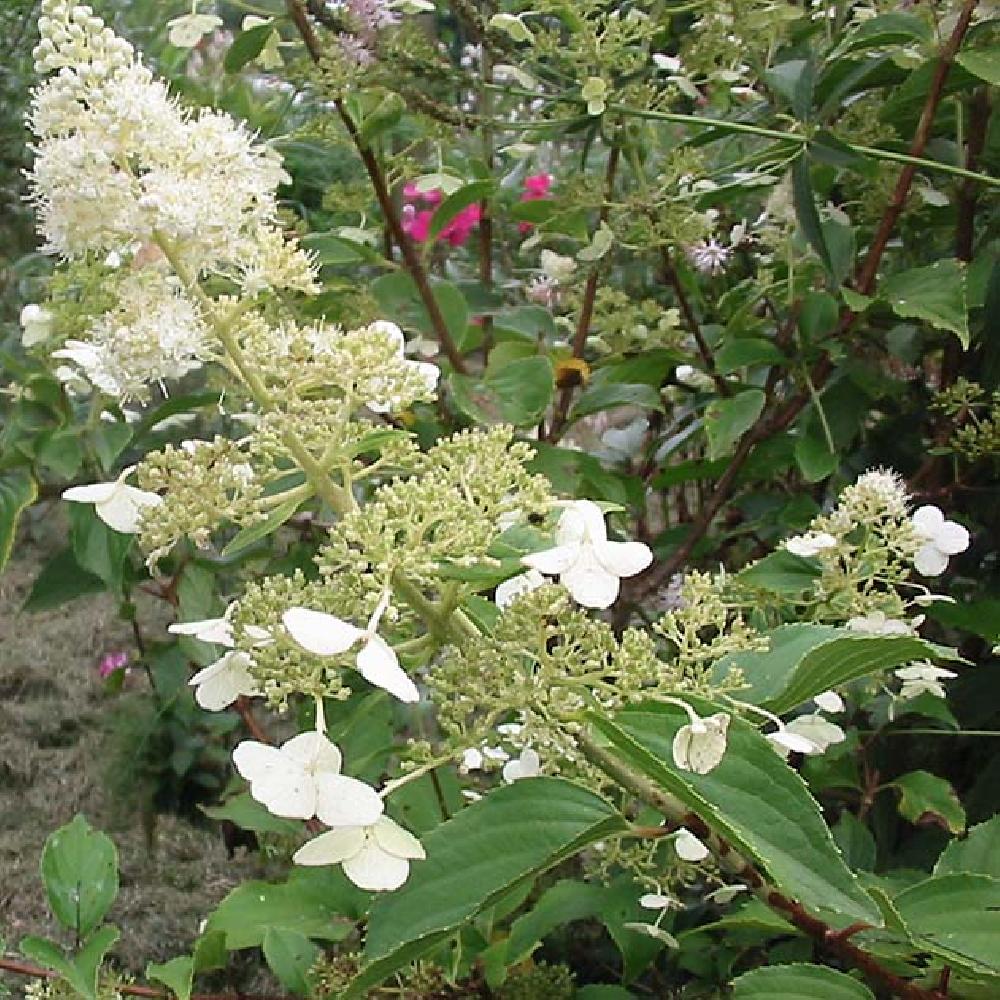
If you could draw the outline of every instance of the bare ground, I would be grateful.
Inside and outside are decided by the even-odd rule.
[[[39,875],[39,858],[47,834],[80,812],[112,837],[119,852],[122,889],[108,918],[123,932],[112,956],[122,969],[139,976],[148,961],[160,962],[189,950],[201,921],[232,887],[248,877],[259,876],[257,858],[240,856],[230,861],[217,831],[170,816],[159,816],[152,846],[137,817],[123,817],[103,787],[107,753],[106,721],[116,708],[97,674],[97,664],[104,653],[133,647],[130,628],[116,616],[114,603],[107,594],[81,598],[58,609],[32,614],[19,611],[34,577],[49,554],[45,546],[29,536],[20,540],[11,563],[0,577],[0,933],[10,954],[24,935],[40,934],[60,939],[60,931],[50,915]],[[251,955],[230,972],[228,981],[255,979]],[[126,682],[141,687],[145,679],[139,674]],[[7,978],[17,995],[21,986]]]

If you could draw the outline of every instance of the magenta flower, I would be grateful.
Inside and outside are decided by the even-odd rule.
[[[472,204],[461,211],[442,228],[441,233],[442,238],[447,239],[451,246],[461,246],[467,241],[472,232],[481,220],[481,209],[479,204]]]
[[[98,665],[98,672],[101,679],[107,679],[117,671],[127,669],[128,661],[129,657],[127,651],[122,650],[109,653],[102,657]]]
[[[401,214],[401,228],[414,242],[421,243],[428,241],[431,222],[434,214],[434,209],[443,201],[443,192],[439,189],[428,191],[421,191],[413,182],[405,184],[403,191],[404,204]],[[481,220],[481,208],[477,203],[465,208],[452,218],[441,230],[440,237],[455,247],[463,245]]]
[[[548,197],[554,178],[547,173],[526,176],[523,183],[524,189],[520,201],[529,201],[542,200]],[[518,228],[522,235],[529,233],[534,227],[534,223],[526,222],[520,222]]]
[[[421,243],[426,241],[429,235],[429,229],[433,213],[430,209],[416,210],[413,205],[405,205],[401,214],[401,227],[408,237],[415,242]]]

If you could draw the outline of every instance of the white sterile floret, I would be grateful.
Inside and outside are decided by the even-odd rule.
[[[812,557],[827,549],[835,547],[838,539],[828,533],[819,531],[811,531],[804,534],[787,539],[785,543],[785,549],[795,555],[803,557]]]
[[[916,554],[914,561],[915,568],[924,576],[938,576],[946,570],[949,557],[963,552],[968,548],[970,539],[968,530],[957,522],[946,520],[941,510],[934,505],[925,505],[916,510],[912,516],[911,522],[913,527],[925,542]]]
[[[809,755],[817,755],[823,753],[831,745],[844,741],[846,734],[842,728],[829,721],[819,713],[801,715],[784,726],[786,735],[805,742],[806,747],[788,747],[793,750]]]
[[[678,832],[674,840],[674,848],[679,858],[689,862],[696,863],[705,859],[709,854],[708,848],[692,833],[687,829],[682,827]]]
[[[62,498],[73,502],[94,504],[97,516],[113,530],[127,534],[137,533],[145,512],[161,504],[163,499],[158,494],[146,491],[127,485],[124,481],[136,468],[132,466],[125,469],[114,482],[72,487],[63,492]]]
[[[246,652],[230,650],[213,663],[198,672],[190,679],[189,684],[195,687],[195,700],[203,708],[209,711],[222,711],[242,696],[253,697],[263,694],[248,669],[252,662],[251,657]]]
[[[576,261],[570,257],[561,255],[547,249],[542,249],[540,256],[540,264],[544,276],[559,284],[566,284],[572,279],[577,267]]]
[[[816,695],[813,700],[819,709],[832,713],[839,713],[845,711],[845,704],[841,696],[835,691],[829,690]]]
[[[927,693],[939,698],[946,698],[946,691],[941,682],[958,676],[955,672],[924,662],[915,664],[895,670],[895,676],[904,682],[898,696],[905,701],[916,697],[923,693]]]
[[[902,620],[888,618],[884,612],[879,609],[864,616],[857,616],[850,619],[846,624],[849,629],[856,632],[872,635],[911,635],[913,630],[910,624]]]
[[[383,816],[371,824],[330,830],[308,842],[293,855],[293,862],[306,866],[342,864],[346,876],[359,888],[369,891],[389,891],[399,888],[408,878],[410,860],[424,860],[426,855],[423,847],[415,837],[388,817]]]
[[[197,45],[205,35],[222,26],[223,20],[216,15],[206,14],[191,13],[170,19],[167,23],[169,43],[179,48],[191,48]]]
[[[496,587],[495,596],[495,603],[498,608],[503,610],[510,606],[516,599],[539,588],[546,582],[545,577],[535,569],[531,569],[526,572],[505,580]]]
[[[782,725],[777,731],[767,734],[766,738],[778,751],[783,757],[790,752],[809,754],[815,751],[815,745],[811,740]]]
[[[699,774],[707,774],[720,763],[725,753],[730,716],[725,713],[717,713],[701,719],[692,709],[687,708],[692,721],[680,727],[675,736],[672,745],[672,754],[675,765],[681,769]]]
[[[288,818],[309,819],[315,816],[332,827],[365,826],[375,822],[383,812],[383,801],[371,786],[341,774],[342,758],[339,749],[320,732],[310,731],[298,735],[278,748],[254,741],[243,741],[234,749],[233,760],[238,771],[250,784],[250,795],[275,815]]]
[[[26,347],[30,347],[47,339],[52,329],[53,315],[45,308],[35,303],[31,303],[24,306],[20,314],[20,322],[22,329],[22,344]]]
[[[389,595],[386,591],[380,600],[365,630],[330,614],[295,606],[283,613],[282,620],[292,639],[304,649],[318,656],[332,656],[344,653],[356,644],[361,643],[355,661],[358,672],[370,683],[387,691],[403,702],[415,702],[419,700],[419,691],[401,667],[393,648],[377,634],[378,625],[389,604]]]
[[[473,771],[481,770],[484,762],[484,757],[482,752],[476,748],[468,748],[463,751],[461,762],[458,769],[461,774],[468,774]]]
[[[659,892],[655,893],[648,893],[641,896],[638,901],[640,906],[646,909],[661,910],[680,906],[679,902],[671,896]]]
[[[427,393],[431,395],[435,393],[440,374],[439,368],[430,362],[414,361],[405,358],[405,338],[400,328],[394,323],[387,321],[376,321],[358,333],[369,331],[380,332],[388,336],[397,353],[397,360],[405,368],[411,369],[423,380]],[[398,397],[377,397],[366,401],[368,408],[376,413],[389,413],[399,408],[401,401]],[[378,381],[375,380],[375,388],[378,393]]]
[[[546,575],[557,576],[577,602],[587,608],[607,609],[618,597],[621,578],[630,577],[646,569],[654,557],[648,546],[640,542],[616,542],[608,540],[603,513],[598,505],[588,500],[578,500],[569,504],[561,515],[556,532],[554,548],[522,557],[522,563]]]
[[[508,761],[502,769],[503,780],[510,785],[515,781],[539,776],[541,772],[541,765],[539,755],[532,748],[525,748],[518,758]]]
[[[168,626],[168,633],[192,637],[202,642],[220,645],[231,648],[235,645],[232,624],[229,616],[236,605],[232,604],[227,607],[223,617],[187,622],[177,622]]]
[[[705,900],[713,902],[719,905],[724,905],[730,902],[741,893],[749,891],[748,887],[744,885],[724,885],[704,896]]]

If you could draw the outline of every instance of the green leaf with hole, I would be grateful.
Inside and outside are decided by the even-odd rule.
[[[732,996],[733,1000],[840,1000],[875,1000],[874,995],[864,984],[844,973],[818,965],[793,964],[759,968],[738,977],[732,984]]]
[[[118,868],[117,853],[113,842],[102,832],[93,829],[82,815],[78,814],[71,822],[50,834],[44,846],[41,862],[41,873],[51,909],[61,924],[81,937],[86,936],[99,924],[114,901],[118,891]]]
[[[427,859],[413,864],[409,880],[400,890],[379,898],[372,908],[365,951],[366,964],[341,999],[363,997],[384,979],[451,936],[481,910],[499,900],[509,889],[570,857],[589,844],[625,830],[628,822],[612,806],[586,789],[563,779],[541,777],[514,783],[491,792],[486,798],[465,808],[423,838]]]
[[[878,290],[879,296],[888,302],[896,314],[904,318],[920,319],[936,328],[954,333],[964,349],[968,349],[970,340],[965,266],[955,258],[938,261],[930,266],[914,268],[891,275],[883,281]]]
[[[842,859],[815,800],[798,774],[788,766],[756,728],[738,717],[731,718],[726,751],[720,763],[705,775],[679,769],[673,759],[672,743],[679,728],[688,722],[688,714],[678,706],[650,703],[617,713],[613,720],[592,712],[591,719],[596,729],[607,739],[623,762],[652,780],[686,806],[771,878],[779,890],[838,927],[858,921],[881,927],[882,919],[876,903],[865,893]],[[697,702],[694,707],[702,716],[718,709],[708,703]]]

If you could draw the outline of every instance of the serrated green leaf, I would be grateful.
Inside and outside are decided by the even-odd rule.
[[[762,706],[780,714],[806,702],[817,694],[861,677],[880,673],[920,659],[955,659],[954,652],[914,636],[893,635],[872,636],[824,625],[797,623],[783,626],[769,633],[770,649],[765,652],[741,652],[724,657],[713,668],[713,677],[720,682],[734,668],[740,669],[749,687],[740,690],[740,698]]]
[[[864,984],[843,973],[818,965],[780,965],[756,969],[737,978],[732,985],[733,1000],[841,1000],[875,1000],[874,995]]]
[[[482,909],[499,899],[513,886],[536,875],[591,843],[627,828],[625,819],[602,799],[572,782],[555,778],[534,778],[497,789],[484,799],[469,806],[427,834],[423,841],[428,860],[414,864],[409,881],[397,892],[379,898],[372,909],[365,952],[366,966],[342,997],[360,997],[391,974],[444,940]]]
[[[748,567],[736,575],[736,580],[740,585],[755,590],[765,590],[781,594],[798,594],[810,588],[822,574],[822,568],[817,560],[803,557],[783,549],[779,549]]]
[[[708,456],[710,460],[715,460],[731,453],[740,437],[753,426],[763,410],[765,403],[765,394],[760,389],[748,389],[728,398],[719,398],[710,403],[705,412],[705,428],[709,443]]]
[[[904,818],[917,825],[938,825],[952,833],[959,833],[965,829],[965,812],[949,781],[926,771],[918,770],[902,775],[891,782],[891,786],[900,792],[899,811]]]
[[[901,317],[920,319],[939,329],[954,333],[959,339],[964,350],[969,347],[968,305],[966,295],[966,275],[964,266],[957,259],[946,259],[925,267],[914,268],[894,274],[884,280],[878,290],[880,297],[888,301],[894,312]]]
[[[118,893],[118,868],[117,853],[113,842],[102,832],[93,829],[81,814],[77,814],[71,822],[50,834],[44,846],[41,862],[41,872],[51,910],[61,924],[83,938],[100,923]]]
[[[0,472],[0,572],[10,557],[18,523],[23,512],[37,497],[37,485],[34,479],[26,469],[14,469]]]
[[[950,874],[932,877],[896,895],[893,902],[916,946],[932,952],[950,964],[978,973],[1000,975],[1000,949],[996,946],[1000,939],[1000,881],[986,875],[964,874]]]
[[[964,873],[981,874],[1000,879],[1000,814],[987,821],[972,827],[964,838],[952,840],[943,851],[934,868],[934,875]]]
[[[622,759],[675,796],[754,863],[766,871],[779,889],[813,912],[823,913],[838,927],[857,921],[880,927],[882,920],[877,906],[856,881],[837,850],[819,808],[799,775],[790,768],[755,727],[735,716],[730,723],[726,753],[719,765],[705,775],[680,770],[673,761],[672,742],[679,728],[688,722],[688,714],[677,706],[652,703],[617,713],[614,720],[592,713],[592,723],[608,739]],[[704,715],[714,708],[706,703],[694,706]]]

